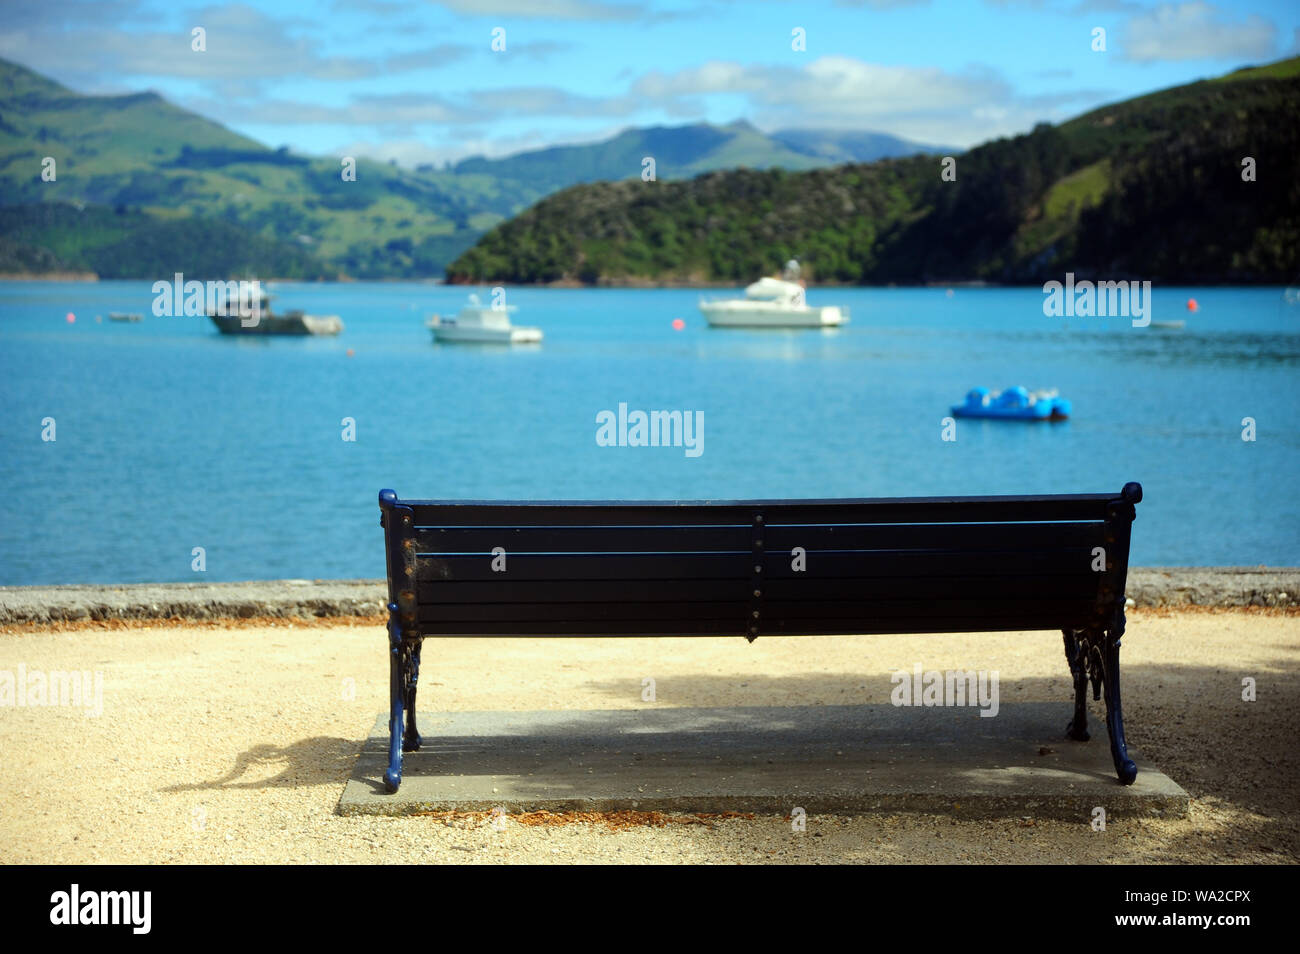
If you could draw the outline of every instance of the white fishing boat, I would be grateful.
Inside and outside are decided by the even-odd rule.
[[[763,277],[746,288],[744,299],[702,300],[698,306],[709,325],[720,327],[773,327],[786,328],[833,327],[847,323],[849,319],[848,309],[833,305],[821,306],[809,306],[806,301],[804,284],[799,279],[799,265],[792,259],[786,266],[782,278]]]
[[[477,295],[470,295],[468,304],[454,317],[432,316],[427,325],[431,330],[436,341],[447,342],[520,344],[541,342],[543,335],[539,328],[514,326],[509,317],[517,310],[514,305],[488,306],[482,305]]]

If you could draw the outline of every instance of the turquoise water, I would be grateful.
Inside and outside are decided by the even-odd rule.
[[[539,348],[435,346],[422,323],[431,312],[455,313],[467,290],[420,284],[280,285],[277,306],[341,315],[347,328],[337,339],[222,338],[204,318],[154,318],[149,282],[0,283],[0,584],[379,577],[385,572],[375,493],[387,485],[403,496],[451,498],[709,498],[867,496],[1116,491],[1129,479],[1145,486],[1132,546],[1136,564],[1300,564],[1300,509],[1294,485],[1300,469],[1300,305],[1287,303],[1282,289],[1155,288],[1154,319],[1187,319],[1185,330],[1135,328],[1124,318],[1047,318],[1035,289],[812,289],[809,302],[848,305],[853,323],[835,332],[709,330],[697,312],[698,290],[507,290],[519,324],[541,325],[547,338]],[[942,420],[972,386],[1057,387],[1074,405],[1073,419],[1057,424],[961,420],[952,443],[941,440]],[[703,454],[690,458],[682,447],[601,447],[596,442],[596,415],[623,402],[631,409],[703,411]],[[140,324],[110,323],[109,311],[144,312]],[[206,572],[191,570],[194,546],[206,549]],[[1257,440],[1242,441],[1244,417],[1256,419]],[[355,419],[355,442],[342,441],[343,418]],[[55,419],[55,442],[41,440],[44,418]]]

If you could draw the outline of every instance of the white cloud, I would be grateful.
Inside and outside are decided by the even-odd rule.
[[[635,94],[657,98],[725,93],[743,93],[768,107],[795,106],[824,114],[858,117],[924,110],[945,111],[1012,95],[1009,85],[990,70],[969,70],[959,75],[936,68],[885,66],[842,56],[824,56],[803,67],[770,67],[715,61],[669,74],[654,72],[645,75],[633,85]]]
[[[738,96],[749,102],[751,119],[764,130],[792,127],[878,129],[919,141],[965,146],[990,138],[1028,130],[1036,122],[1063,119],[1071,106],[1095,106],[1102,93],[1084,89],[1051,97],[1023,97],[994,69],[972,67],[956,72],[933,67],[886,66],[843,56],[827,56],[814,60],[802,68],[759,66],[717,61],[673,73],[651,72],[634,82],[631,93],[671,114],[699,113],[700,98],[718,95]]]
[[[322,55],[318,41],[308,35],[313,24],[271,18],[245,4],[205,7],[190,14],[191,26],[205,29],[205,51],[192,50],[190,27],[182,31],[123,31],[80,20],[75,27],[33,16],[0,24],[0,56],[26,63],[80,89],[105,89],[104,77],[112,77],[115,84],[140,87],[132,78],[173,78],[207,83],[226,97],[251,96],[268,80],[285,79],[345,82],[443,66],[475,52],[468,45],[448,43],[394,51],[387,56],[368,58]],[[521,45],[529,55],[543,58],[553,50],[546,44],[533,44],[534,50]]]
[[[440,167],[445,160],[453,163],[471,156],[496,158],[563,145],[581,144],[606,141],[625,127],[610,127],[603,130],[557,134],[553,129],[535,129],[507,137],[484,135],[481,130],[472,132],[463,128],[453,142],[437,144],[415,139],[375,141],[363,140],[353,141],[330,151],[331,155],[355,155],[385,161],[395,159],[401,166],[412,168],[423,163],[432,163]]]
[[[181,100],[182,106],[208,116],[223,117],[223,122],[260,126],[317,125],[345,125],[364,128],[385,128],[395,132],[422,125],[473,123],[485,118],[480,114],[427,94],[406,93],[402,94],[357,96],[345,102],[313,101],[274,99],[257,100],[256,104],[239,105],[223,101],[193,97]]]
[[[1172,61],[1204,59],[1235,60],[1268,57],[1274,54],[1277,46],[1277,30],[1273,24],[1254,13],[1237,22],[1230,22],[1224,13],[1202,0],[1179,4],[1164,4],[1148,13],[1136,16],[1126,24],[1121,33],[1120,51],[1124,58],[1138,62]]]
[[[468,145],[462,135],[505,118],[537,117],[604,118],[612,122],[651,112],[689,122],[708,112],[705,99],[742,100],[741,112],[766,131],[792,127],[879,130],[923,142],[966,147],[987,139],[1026,131],[1040,121],[1057,121],[1106,101],[1107,91],[1086,88],[1039,96],[1020,95],[996,70],[973,67],[957,72],[934,68],[887,66],[841,56],[826,56],[799,67],[761,67],[717,60],[673,73],[656,71],[642,75],[625,92],[602,96],[585,95],[549,85],[470,90],[455,95],[405,94],[359,96],[340,102],[273,100],[250,102],[243,112],[245,125],[331,125],[381,131],[397,144],[414,140],[431,127],[458,127],[456,147],[437,153],[440,158],[477,151],[497,155],[529,146]],[[208,115],[223,115],[220,102],[191,100],[184,104]],[[399,161],[410,163],[409,149],[403,148]],[[561,141],[555,133],[545,139]]]

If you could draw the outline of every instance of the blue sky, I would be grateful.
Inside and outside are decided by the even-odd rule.
[[[363,155],[411,164],[600,139],[629,126],[746,119],[763,130],[806,127],[885,131],[923,142],[965,147],[1029,129],[1036,121],[1059,121],[1103,103],[1298,53],[1300,6],[1292,2],[1224,3],[1049,0],[810,0],[798,3],[751,0],[257,0],[234,4],[186,3],[180,0],[42,0],[0,5],[0,53],[82,92],[116,93],[149,89],[262,142],[309,154]],[[191,50],[191,30],[206,30],[206,51]],[[1105,52],[1093,51],[1093,29],[1105,29]],[[505,51],[492,50],[494,28],[504,29]],[[807,49],[792,49],[795,29],[802,29]]]

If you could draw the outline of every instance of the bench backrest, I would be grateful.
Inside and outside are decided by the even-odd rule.
[[[469,502],[401,500],[390,490],[380,491],[381,521],[386,531],[389,591],[402,638],[447,635],[524,636],[559,635],[726,635],[908,633],[1088,628],[1105,624],[1123,606],[1131,523],[1142,488],[1130,482],[1120,494],[720,502]]]

